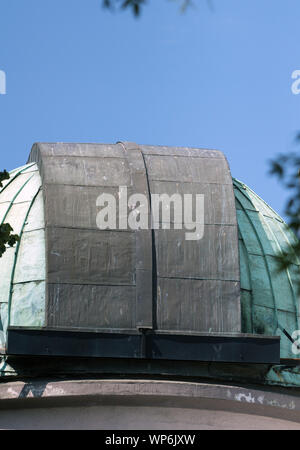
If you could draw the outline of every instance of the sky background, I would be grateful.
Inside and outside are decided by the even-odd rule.
[[[300,126],[300,95],[292,95],[292,72],[300,68],[300,0],[212,0],[214,7],[213,12],[207,5],[206,0],[194,0],[195,7],[181,14],[179,7],[180,0],[149,0],[139,19],[135,19],[130,12],[111,13],[101,8],[102,0],[0,0],[0,69],[7,73],[7,94],[0,96],[0,168],[10,170],[26,163],[32,144],[37,141],[52,142],[91,142],[114,143],[120,140],[144,144],[201,147],[223,150],[230,164],[232,175],[247,184],[282,215],[287,194],[274,179],[268,176],[268,161],[279,153],[295,150],[294,137]]]

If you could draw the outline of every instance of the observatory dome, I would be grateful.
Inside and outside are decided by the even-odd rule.
[[[296,255],[293,266],[280,274],[277,270],[276,255],[290,247],[295,238],[282,219],[246,185],[231,177],[227,162],[220,151],[141,146],[120,143],[115,145],[89,144],[37,144],[33,147],[28,164],[12,171],[0,192],[0,222],[9,222],[21,240],[12,248],[8,248],[0,260],[0,292],[1,344],[3,351],[9,351],[10,328],[13,353],[19,353],[15,340],[19,333],[47,332],[45,343],[53,331],[59,331],[63,337],[72,330],[77,347],[84,353],[88,344],[93,355],[110,356],[105,347],[110,348],[114,357],[138,357],[137,348],[147,357],[177,358],[168,347],[170,340],[178,346],[181,338],[192,349],[190,359],[194,359],[196,344],[188,340],[195,336],[200,338],[242,336],[280,336],[280,358],[293,358],[291,344],[281,330],[291,333],[299,327],[299,301],[296,289],[300,263]],[[119,186],[126,186],[130,193],[195,193],[203,193],[205,201],[204,234],[200,241],[184,241],[182,230],[98,230],[95,224],[97,197],[105,191],[115,195]],[[143,339],[150,335],[152,340],[150,354]],[[31,348],[34,353],[38,341],[31,341]],[[66,354],[74,350],[66,344]],[[101,337],[104,343],[103,350],[99,342]],[[92,333],[98,336],[96,345]],[[86,338],[82,344],[82,331]]]

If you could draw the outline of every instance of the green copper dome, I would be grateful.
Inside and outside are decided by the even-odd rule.
[[[293,265],[283,272],[279,272],[276,257],[282,252],[290,249],[296,238],[279,215],[256,194],[248,187],[234,178],[233,182],[236,201],[236,205],[239,233],[240,273],[241,277],[241,294],[242,332],[281,336],[281,358],[296,358],[291,349],[291,343],[281,330],[285,329],[291,336],[292,332],[299,329],[299,298],[296,285],[299,280],[299,258],[295,255]]]
[[[44,322],[45,296],[45,238],[43,204],[41,185],[41,178],[36,164],[28,164],[10,172],[10,179],[5,182],[0,194],[0,223],[8,222],[13,227],[13,231],[19,235],[21,239],[13,248],[9,247],[0,259],[0,342],[2,349],[5,345],[5,337],[8,324],[18,326],[42,326]]]
[[[281,218],[262,200],[250,189],[242,183],[234,179],[233,184],[235,196],[239,236],[239,244],[241,295],[242,333],[272,335],[281,335],[281,358],[294,358],[291,348],[291,343],[283,333],[283,328],[290,334],[299,328],[299,301],[296,288],[298,278],[300,261],[295,255],[293,266],[284,272],[277,272],[276,255],[290,247],[295,238]],[[15,232],[21,236],[20,242],[13,248],[8,248],[0,261],[0,327],[1,347],[5,346],[6,325],[29,327],[43,327],[45,323],[45,287],[46,273],[44,203],[41,187],[41,178],[37,164],[32,163],[10,172],[11,177],[4,185],[0,193],[0,220],[11,224]]]

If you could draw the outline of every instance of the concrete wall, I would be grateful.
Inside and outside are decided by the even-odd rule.
[[[116,430],[120,429],[137,430],[179,429],[183,430],[204,429],[300,429],[300,401],[297,396],[280,392],[259,390],[246,387],[186,382],[143,380],[70,380],[60,381],[41,380],[28,383],[18,381],[0,384],[0,429],[95,429]]]

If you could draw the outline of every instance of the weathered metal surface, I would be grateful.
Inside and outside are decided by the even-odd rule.
[[[157,255],[157,272],[159,277],[166,278],[184,278],[209,280],[230,281],[234,283],[237,293],[239,288],[239,267],[232,263],[231,256],[234,256],[238,261],[238,257],[235,253],[237,249],[236,227],[217,225],[205,226],[205,235],[202,239],[188,242],[185,238],[186,230],[155,230],[155,235]],[[239,307],[237,303],[237,316]]]
[[[99,231],[95,218],[95,207],[98,197],[103,194],[108,194],[113,195],[117,200],[119,191],[119,187],[105,187],[64,185],[56,184],[49,184],[44,186],[45,209],[52,212],[47,215],[47,226],[81,229],[93,229]],[[123,212],[119,210],[119,203],[116,201],[116,208],[117,217],[127,217]],[[128,198],[133,192],[132,186],[127,186]]]
[[[169,181],[149,181],[151,194],[158,194],[165,193],[170,196],[174,194],[179,194],[182,196],[187,193],[191,193],[194,198],[196,194],[202,194],[204,197],[204,224],[207,225],[217,224],[228,225],[236,225],[236,218],[231,214],[235,209],[235,199],[232,193],[232,185],[227,184],[192,182],[185,182],[185,183]],[[173,216],[171,216],[171,222],[174,223]]]
[[[154,244],[156,255],[157,277],[157,295],[156,314],[157,328],[163,330],[177,330],[210,331],[237,332],[241,330],[239,271],[239,260],[237,238],[237,225],[231,176],[226,159],[221,152],[198,149],[175,149],[141,146],[146,165],[151,194],[188,194],[204,196],[204,236],[198,240],[186,240],[186,222],[181,220],[182,230],[163,230],[163,221],[160,217],[159,228],[154,234]]]
[[[123,233],[116,231],[84,230],[49,227],[47,236],[49,245],[48,250],[48,283],[81,284],[116,285],[135,285],[135,256],[133,248],[135,242],[133,233]]]
[[[130,173],[125,158],[106,157],[100,158],[95,157],[73,156],[43,156],[41,170],[44,184],[62,184],[80,186],[109,186],[130,185]]]
[[[216,330],[226,332],[228,323],[231,323],[232,331],[236,331],[239,327],[240,323],[240,319],[236,312],[236,292],[238,283],[233,283],[228,281],[204,280],[199,280],[176,278],[172,279],[159,277],[158,282],[158,289],[157,308],[159,312],[157,322],[159,330],[183,330],[183,332],[205,330],[210,333]]]
[[[153,328],[202,331],[240,331],[239,268],[237,238],[237,226],[231,177],[226,160],[221,152],[209,150],[149,147],[128,143],[120,143],[115,145],[79,144],[35,144],[28,162],[37,161],[42,178],[45,209],[47,267],[47,326],[53,326],[89,329],[98,325],[99,331],[103,328]],[[107,193],[117,195],[120,186],[128,187],[128,195],[144,194],[148,201],[148,215],[150,220],[151,194],[202,194],[205,199],[205,236],[198,241],[186,241],[185,230],[150,230],[150,221],[148,230],[129,230],[101,231],[96,227],[97,194]],[[93,286],[97,286],[101,295],[96,298]],[[116,291],[122,300],[116,301]],[[82,294],[76,298],[75,291]],[[121,289],[124,285],[124,297]],[[177,280],[178,287],[174,289]]]
[[[49,300],[48,305],[48,325],[56,327],[65,327],[69,329],[78,329],[78,328],[90,330],[105,329],[112,331],[116,331],[119,329],[134,329],[136,313],[135,286],[124,286],[80,284],[60,284],[49,284],[48,289]]]
[[[243,324],[241,331],[259,333],[268,335],[275,334],[282,336],[281,343],[281,358],[292,358],[296,356],[292,353],[292,344],[282,332],[283,327],[290,334],[299,329],[299,294],[296,289],[300,274],[300,262],[298,256],[294,254],[294,263],[292,267],[283,272],[279,272],[276,256],[289,248],[291,243],[295,241],[295,237],[282,220],[274,211],[249,188],[235,179],[234,184],[239,230],[241,278],[241,300]]]
[[[28,164],[10,173],[10,178],[4,185],[0,193],[0,207],[1,215],[0,220],[11,225],[14,232],[20,236],[20,240],[13,248],[9,247],[0,259],[0,330],[1,349],[5,346],[7,325],[20,324],[24,326],[44,326],[45,294],[45,248],[44,225],[44,214],[42,197],[38,194],[41,184],[41,179],[36,164]]]
[[[65,356],[73,356],[107,357],[130,358],[139,356],[140,348],[140,334],[133,335],[117,333],[102,333],[66,331],[36,330],[20,330],[11,328],[9,331],[7,352],[10,354],[52,356],[50,355]]]
[[[45,251],[45,234],[44,229],[39,229],[24,232],[20,243],[19,252],[16,264],[14,279],[14,284],[18,283],[27,283],[31,281],[44,281],[46,276]]]
[[[15,248],[7,248],[5,252],[2,256],[0,260],[0,302],[3,303],[7,303],[8,301],[10,290],[10,284],[12,268],[14,263],[15,253]]]
[[[279,348],[279,337],[252,336],[235,333],[228,335],[224,334],[203,333],[182,335],[182,333],[156,333],[151,332],[143,334],[139,333],[132,334],[118,333],[94,333],[79,331],[38,330],[10,327],[8,331],[8,354],[13,355],[40,355],[104,357],[121,358],[138,358],[195,361],[208,361],[254,363],[279,363],[280,359]]]
[[[10,180],[5,184],[1,190],[1,203],[10,202],[18,203],[18,196],[20,196],[23,188],[25,188],[26,184],[32,176],[32,172],[26,172],[22,171],[14,179]],[[31,195],[31,192],[28,194]],[[15,199],[13,198],[16,197]]]
[[[45,207],[47,269],[46,307],[47,326],[88,329],[99,328],[108,328],[112,330],[124,327],[132,329],[136,328],[136,238],[132,230],[99,230],[96,221],[98,210],[97,199],[102,193],[112,194],[117,198],[120,185],[127,186],[129,195],[133,184],[131,172],[124,150],[119,145],[75,144],[38,144],[33,147],[29,161],[37,161],[42,176]]]
[[[13,295],[11,307],[10,324],[12,326],[24,326],[26,323],[26,327],[35,326],[43,327],[45,319],[45,281],[31,281],[33,282],[20,283],[14,284],[13,291]]]
[[[194,182],[227,184],[231,184],[230,175],[228,169],[226,170],[225,159],[221,157],[214,158],[206,157],[201,157],[201,153],[198,157],[184,156],[173,156],[151,155],[147,155],[147,147],[143,146],[148,173],[151,181],[176,181],[181,183],[190,182]]]
[[[100,158],[105,157],[124,158],[124,153],[122,148],[114,144],[88,143],[65,143],[61,144],[53,143],[38,143],[33,146],[29,158],[28,163],[36,162],[41,163],[41,155],[40,151],[42,147],[42,154],[49,157],[54,156],[61,156],[65,157],[67,155],[71,157],[75,156],[80,157],[93,157]]]
[[[30,211],[26,220],[26,225],[24,231],[26,233],[32,231],[38,230],[42,230],[45,228],[44,215],[44,207],[43,194],[41,190],[40,190],[37,195],[31,207]]]

